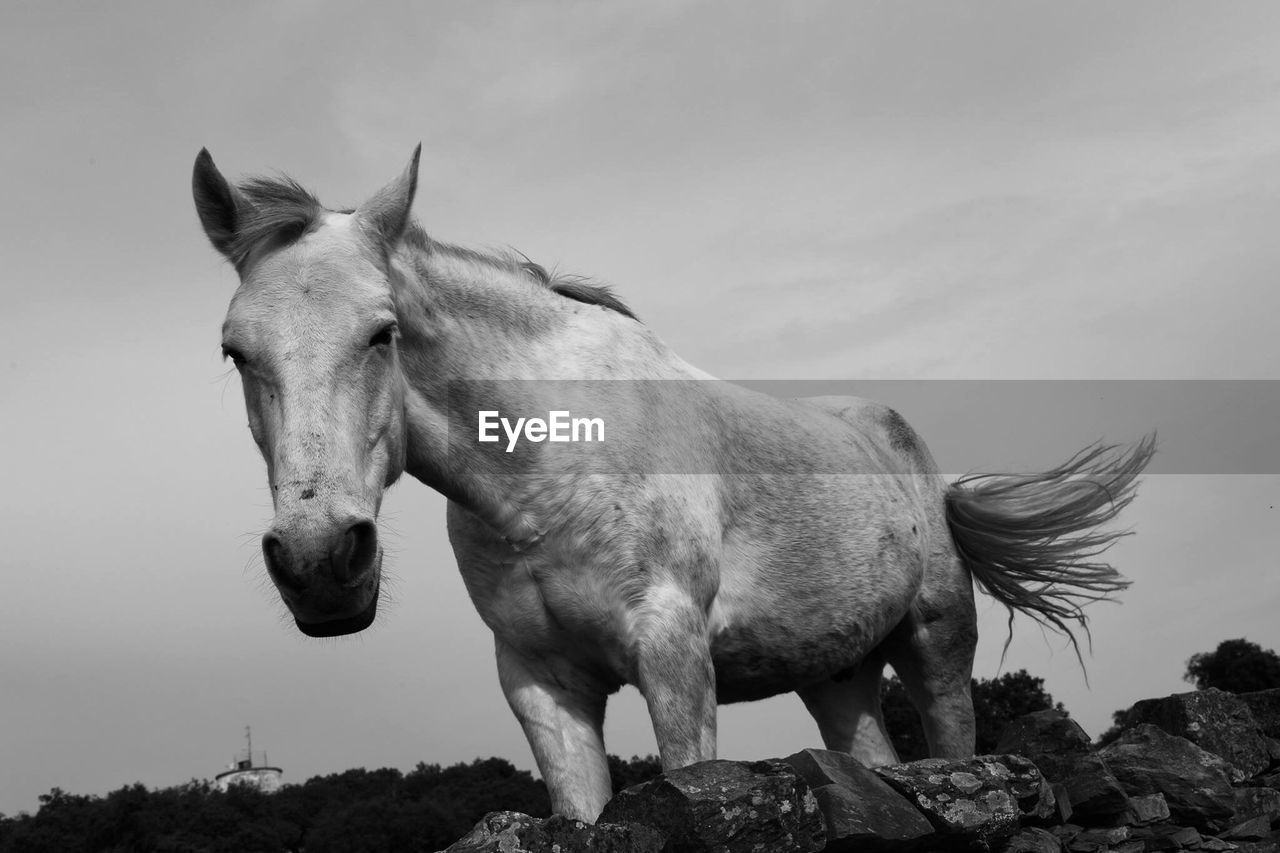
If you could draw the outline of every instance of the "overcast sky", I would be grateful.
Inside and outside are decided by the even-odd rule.
[[[500,755],[531,769],[533,760],[497,686],[490,636],[469,603],[444,535],[444,500],[414,481],[398,486],[386,502],[395,600],[370,631],[343,641],[312,641],[297,633],[263,571],[257,540],[271,514],[264,470],[247,430],[238,381],[219,359],[219,328],[236,280],[201,233],[190,199],[190,164],[204,145],[229,175],[286,170],[334,207],[355,205],[398,172],[419,140],[424,149],[416,215],[433,235],[463,243],[517,247],[536,261],[611,282],[653,329],[692,363],[728,379],[1255,379],[1277,379],[1280,244],[1280,8],[1271,3],[654,3],[144,4],[8,3],[0,14],[0,259],[0,542],[0,812],[30,811],[51,787],[98,794],[137,780],[158,787],[214,776],[237,752],[246,723],[291,783],[319,773]],[[992,443],[964,444],[920,396],[899,404],[950,471],[1049,466],[1098,437],[1125,442],[1158,427],[1169,459],[1200,460],[1214,448],[1241,448],[1245,462],[1159,467],[1122,521],[1137,532],[1111,552],[1133,584],[1120,605],[1095,607],[1088,685],[1066,644],[1021,621],[1003,669],[1029,668],[1094,736],[1135,699],[1181,691],[1186,658],[1235,636],[1278,647],[1276,422],[1249,403],[1258,385],[1221,399],[1198,384],[1178,406],[1054,423],[1055,450],[1030,460]],[[775,757],[819,742],[796,697],[721,709],[722,757]],[[640,698],[630,687],[611,703],[607,747],[623,756],[656,750]],[[977,676],[999,672],[1004,612],[985,599]],[[990,407],[983,433],[1013,439],[1041,428],[1022,412]],[[1179,420],[1212,411],[1212,432]]]

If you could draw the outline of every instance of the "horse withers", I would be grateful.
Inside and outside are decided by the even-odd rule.
[[[923,442],[895,411],[856,397],[782,400],[715,380],[678,357],[608,289],[582,279],[552,276],[520,255],[462,249],[429,237],[411,218],[419,154],[402,174],[353,211],[331,211],[290,179],[252,179],[233,186],[201,150],[192,176],[196,208],[210,242],[233,264],[241,280],[223,324],[222,347],[241,375],[251,431],[265,459],[276,516],[261,542],[267,569],[304,634],[323,637],[359,632],[375,620],[383,553],[377,523],[383,491],[406,472],[448,497],[448,533],[470,597],[495,638],[498,676],[560,814],[593,821],[611,794],[602,730],[607,697],[627,683],[637,686],[647,703],[664,769],[715,757],[716,705],[796,691],[815,718],[825,745],[873,766],[897,761],[878,706],[882,668],[893,665],[920,714],[932,756],[963,757],[975,749],[970,683],[976,639],[974,583],[1004,604],[1065,630],[1084,621],[1081,604],[1116,593],[1127,583],[1095,557],[1121,535],[1100,530],[1132,500],[1137,477],[1155,450],[1150,437],[1130,448],[1092,447],[1047,473],[944,480]],[[605,406],[600,442],[564,446],[546,440],[547,416]],[[523,417],[520,442],[482,440],[486,416],[492,426],[508,415]]]

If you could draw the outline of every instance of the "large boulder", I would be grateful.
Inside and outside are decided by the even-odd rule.
[[[1016,755],[994,755],[958,760],[930,759],[878,768],[874,771],[923,813],[938,832],[955,840],[967,840],[980,846],[989,846],[1017,832],[1023,818],[1044,819],[1054,814],[1054,800],[1050,787],[1034,764],[1027,759]]]
[[[1263,734],[1268,737],[1280,740],[1280,688],[1256,692],[1237,694],[1237,698],[1248,707]]]
[[[1221,757],[1237,768],[1246,779],[1268,768],[1271,762],[1267,742],[1248,704],[1236,695],[1213,688],[1173,695],[1162,698],[1142,700],[1131,707],[1125,714],[1125,726],[1147,723],[1158,726],[1169,734],[1185,738],[1205,750]]]
[[[825,842],[823,820],[817,802],[807,783],[785,761],[773,760],[745,763],[714,759],[669,772],[621,792],[608,803],[600,817],[600,823],[638,824],[653,828],[665,836],[668,853],[693,853],[713,849],[719,853],[808,853],[822,849]]]
[[[997,753],[1011,753],[1033,759],[1037,756],[1051,755],[1056,756],[1079,755],[1090,752],[1091,740],[1081,727],[1064,711],[1049,709],[1024,715],[1010,722],[1002,732],[996,749]]]
[[[1045,710],[1025,715],[1014,720],[1003,731],[997,748],[999,752],[1017,754],[1030,759],[1050,782],[1059,784],[1070,807],[1064,815],[1083,821],[1107,821],[1125,813],[1128,805],[1125,791],[1103,762],[1091,754],[1091,740],[1082,728],[1063,711]]]
[[[918,810],[873,772],[845,753],[826,750],[806,749],[785,759],[811,788],[826,823],[827,853],[841,853],[845,851],[880,851],[899,850],[933,833],[933,827]]]
[[[1184,738],[1171,735],[1152,724],[1142,724],[1123,732],[1117,740],[1097,752],[1096,757],[1102,760],[1130,796],[1142,796],[1162,793],[1175,823],[1213,832],[1225,828],[1233,815],[1231,768],[1223,759],[1200,748]]]
[[[522,813],[506,811],[489,813],[464,837],[449,847],[444,853],[662,853],[666,839],[661,833],[647,826],[626,826],[603,824],[592,825],[557,815],[541,820]]]

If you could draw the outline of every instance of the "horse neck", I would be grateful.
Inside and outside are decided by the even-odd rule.
[[[541,534],[536,516],[525,503],[521,486],[531,475],[520,454],[479,453],[475,406],[458,405],[459,395],[483,385],[484,408],[546,412],[563,407],[554,397],[556,380],[622,380],[701,379],[710,377],[683,361],[644,325],[615,311],[569,299],[518,273],[468,259],[422,252],[393,260],[393,283],[401,328],[400,355],[406,385],[407,472],[473,512],[513,543],[535,541]]]

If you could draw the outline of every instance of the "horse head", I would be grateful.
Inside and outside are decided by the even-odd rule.
[[[256,179],[234,187],[221,175],[207,151],[200,151],[193,173],[193,194],[202,225],[212,244],[235,265],[241,281],[223,323],[222,348],[241,376],[251,432],[266,462],[275,515],[261,541],[266,567],[301,631],[310,636],[335,636],[361,631],[374,621],[379,594],[383,551],[378,539],[377,520],[383,493],[405,470],[405,385],[399,362],[397,318],[390,281],[389,255],[408,225],[417,177],[418,151],[402,175],[352,212],[333,212],[322,207],[310,193],[288,180]]]

